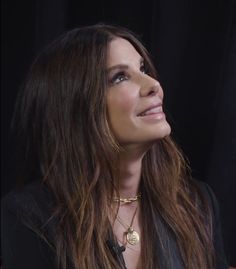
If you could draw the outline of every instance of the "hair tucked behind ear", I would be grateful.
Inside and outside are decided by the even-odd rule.
[[[155,70],[145,49],[135,36],[128,31],[118,27],[103,25],[96,25],[70,31],[61,37],[44,50],[38,57],[30,70],[24,91],[17,106],[15,118],[21,136],[24,140],[24,149],[27,153],[27,168],[32,167],[34,171],[38,169],[44,182],[51,191],[55,200],[55,207],[51,217],[57,220],[58,226],[54,240],[54,245],[59,267],[65,269],[68,259],[76,268],[83,269],[99,268],[114,269],[121,267],[110,251],[106,243],[108,236],[111,232],[111,226],[109,221],[111,200],[115,193],[117,184],[115,175],[118,154],[120,149],[110,130],[107,117],[106,98],[107,81],[106,66],[106,55],[109,42],[116,37],[126,38],[136,49],[144,59],[149,70],[150,76],[156,77]],[[199,268],[203,269],[212,268],[212,255],[207,253],[212,247],[210,225],[205,225],[207,217],[202,215],[200,206],[204,206],[204,199],[200,195],[192,181],[187,181],[187,165],[180,152],[170,138],[169,136],[157,142],[147,153],[143,160],[143,165],[141,189],[144,199],[142,206],[143,223],[142,260],[143,268],[157,268],[154,245],[150,231],[150,224],[155,222],[156,215],[160,217],[173,234],[179,247],[186,268],[191,269]],[[158,231],[154,226],[151,228],[158,238]]]

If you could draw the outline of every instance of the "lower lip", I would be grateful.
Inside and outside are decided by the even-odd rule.
[[[147,120],[161,120],[165,118],[165,116],[164,112],[157,112],[159,113],[154,113],[145,115],[143,116],[138,116],[141,118]]]

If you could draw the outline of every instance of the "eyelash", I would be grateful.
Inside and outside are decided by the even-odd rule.
[[[125,73],[127,72],[121,71],[120,71],[117,73],[111,78],[110,83],[113,84],[118,84],[122,82],[123,81],[127,80],[129,77],[130,76]],[[140,71],[143,73],[148,74],[148,73],[144,64],[143,63],[140,67]]]
[[[148,74],[148,72],[146,67],[143,63],[140,67],[140,71],[144,72],[142,73]]]
[[[110,84],[117,84],[123,81],[128,79],[128,77],[124,71],[119,71],[119,72],[115,74],[112,78],[110,82],[112,83]]]

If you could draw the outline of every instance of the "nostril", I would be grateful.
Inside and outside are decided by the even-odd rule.
[[[153,85],[155,86],[150,87],[148,94],[148,95],[152,95],[150,96],[155,95],[158,93],[159,89],[158,85]]]
[[[143,96],[153,96],[158,94],[159,88],[155,86],[150,87],[142,88],[141,92],[140,90],[140,95]]]
[[[152,95],[150,96],[156,95],[157,91],[152,89],[152,90],[149,91],[148,95]]]
[[[141,86],[140,91],[140,96],[153,96],[157,94],[158,94],[158,93],[161,88],[159,82],[149,77],[147,78],[149,79],[146,79],[144,84]]]

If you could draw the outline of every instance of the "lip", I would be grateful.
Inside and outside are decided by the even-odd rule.
[[[142,115],[142,114],[147,112],[148,111],[152,109],[158,108],[158,107],[162,106],[162,105],[161,101],[160,103],[153,105],[150,106],[146,108],[137,115],[139,117],[143,117],[147,115]],[[154,112],[148,115],[150,115],[162,113],[164,112],[162,111],[160,112]]]

